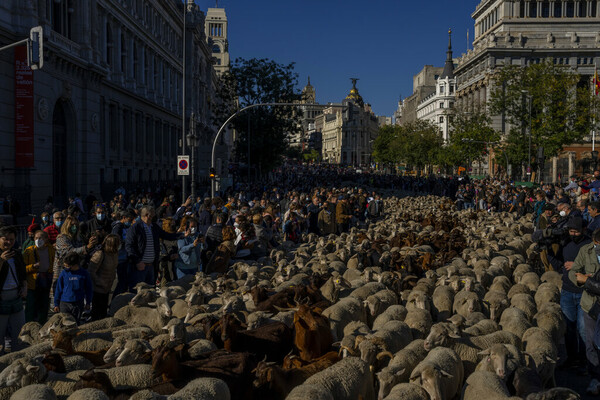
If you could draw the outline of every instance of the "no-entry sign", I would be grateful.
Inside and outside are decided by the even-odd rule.
[[[178,158],[177,164],[178,170],[178,175],[189,175],[189,156],[183,156],[179,155]]]

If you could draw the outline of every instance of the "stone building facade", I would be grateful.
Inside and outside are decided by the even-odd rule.
[[[27,37],[31,26],[43,26],[45,42],[44,68],[33,72],[33,140],[30,144],[35,160],[30,168],[14,168],[18,163],[15,143],[20,140],[15,124],[15,53],[11,50],[0,53],[0,97],[4,103],[0,110],[0,156],[3,172],[0,178],[0,197],[11,192],[26,209],[38,212],[47,196],[54,195],[56,205],[64,205],[67,196],[79,192],[84,195],[90,191],[109,193],[117,187],[140,187],[151,190],[162,184],[178,182],[176,162],[184,138],[182,124],[188,132],[190,113],[196,114],[199,156],[210,143],[215,130],[211,123],[210,101],[214,96],[217,80],[204,28],[205,15],[192,0],[186,4],[177,0],[8,0],[0,2],[0,43],[7,44]],[[186,75],[185,111],[182,104],[183,88],[182,72],[184,8],[187,16],[185,25]],[[228,146],[225,140],[219,148],[222,160],[227,158]],[[205,156],[197,157],[201,165]]]
[[[325,108],[322,115],[317,116],[315,120],[315,126],[321,130],[322,150],[322,160],[326,163],[359,166],[366,165],[371,162],[372,144],[378,134],[378,119],[373,112],[370,105],[364,102],[356,87],[356,80],[353,79],[353,87],[348,95],[341,104],[335,105],[336,107]]]
[[[418,74],[413,77],[413,94],[402,101],[401,109],[396,112],[400,119],[400,124],[402,125],[417,121],[417,110],[419,105],[423,100],[436,92],[436,81],[443,71],[443,67],[435,67],[432,65],[425,65],[423,69]]]
[[[454,63],[452,53],[451,37],[449,37],[449,41],[446,61],[442,72],[436,81],[436,87],[435,92],[431,94],[418,104],[417,109],[417,118],[420,120],[427,120],[438,126],[444,140],[447,143],[449,139],[451,111],[454,107],[455,100],[456,82],[454,74]]]
[[[206,35],[209,39],[209,45],[214,59],[214,68],[219,76],[223,73],[229,70],[230,64],[228,33],[228,19],[224,8],[208,8],[206,15],[205,32]]]

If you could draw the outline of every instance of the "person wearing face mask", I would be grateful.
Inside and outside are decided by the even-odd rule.
[[[22,243],[21,247],[23,254],[27,248],[33,245],[34,245],[34,233],[39,230],[40,230],[40,228],[39,224],[35,224],[32,220],[32,224],[27,228],[27,232],[28,238]]]
[[[112,222],[110,219],[104,206],[99,204],[94,208],[95,212],[92,218],[80,224],[80,231],[81,239],[86,243],[94,233],[98,231],[101,231],[103,237],[111,233],[112,229]]]
[[[580,305],[583,312],[584,326],[584,337],[586,349],[586,356],[588,363],[588,370],[592,379],[587,389],[588,393],[597,394],[600,392],[600,353],[594,341],[597,322],[600,314],[600,291],[598,287],[598,272],[600,272],[600,228],[593,232],[592,239],[594,241],[586,245],[582,246],[569,271],[569,280],[579,288],[583,289]]]
[[[53,265],[55,257],[55,249],[49,242],[48,234],[41,230],[34,231],[34,244],[26,248],[23,254],[27,275],[27,294],[25,310],[25,316],[26,322],[34,321],[43,325],[47,320],[49,308],[49,304],[50,286],[52,282],[53,270]]]
[[[40,225],[42,230],[51,225],[50,219],[49,218],[49,214],[46,212],[42,212],[41,215],[41,219],[42,221]]]
[[[51,290],[51,298],[54,298],[54,289],[59,276],[64,267],[63,261],[67,254],[73,252],[79,255],[82,259],[90,255],[95,247],[98,243],[97,235],[92,235],[87,243],[81,242],[78,235],[79,233],[79,223],[73,216],[69,216],[65,220],[61,227],[61,232],[56,241],[56,254],[53,269],[53,278]],[[53,305],[58,307],[58,304]]]
[[[198,222],[193,218],[189,218],[186,223],[184,237],[177,241],[179,259],[175,261],[176,272],[178,280],[186,275],[192,275],[199,271],[200,272],[202,243],[204,242],[204,237],[200,236],[198,230]]]
[[[57,237],[60,233],[61,228],[65,219],[64,213],[60,212],[55,212],[53,215],[53,224],[43,229],[48,235],[49,241],[53,246],[56,242]]]
[[[589,244],[592,240],[585,232],[583,219],[579,217],[570,218],[565,227],[568,231],[569,237],[561,244],[561,249],[556,256],[551,251],[548,255],[548,259],[554,270],[562,274],[562,283],[560,302],[561,308],[564,315],[567,326],[565,338],[568,359],[567,360],[567,367],[581,367],[585,365],[585,331],[584,314],[580,304],[583,289],[572,283],[569,279],[568,275],[581,248]]]

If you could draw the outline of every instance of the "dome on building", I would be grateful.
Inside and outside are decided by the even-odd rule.
[[[362,97],[359,93],[357,88],[356,87],[356,82],[359,80],[356,78],[351,78],[352,83],[353,81],[353,86],[349,94],[347,95],[346,100],[350,100],[359,105],[362,107],[364,104],[363,98]]]

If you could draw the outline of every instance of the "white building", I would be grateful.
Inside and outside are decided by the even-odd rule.
[[[230,61],[228,37],[228,22],[225,9],[221,8],[208,8],[206,16],[205,33],[209,41],[209,46],[211,49],[214,60],[214,68],[219,76],[224,72],[228,71],[230,66]]]
[[[446,61],[441,75],[437,78],[435,92],[431,94],[418,104],[417,109],[417,118],[421,120],[428,120],[438,126],[445,142],[449,141],[450,117],[450,112],[454,106],[456,91],[456,80],[454,74],[454,64],[452,56],[451,37],[451,31],[449,31],[449,41]]]

